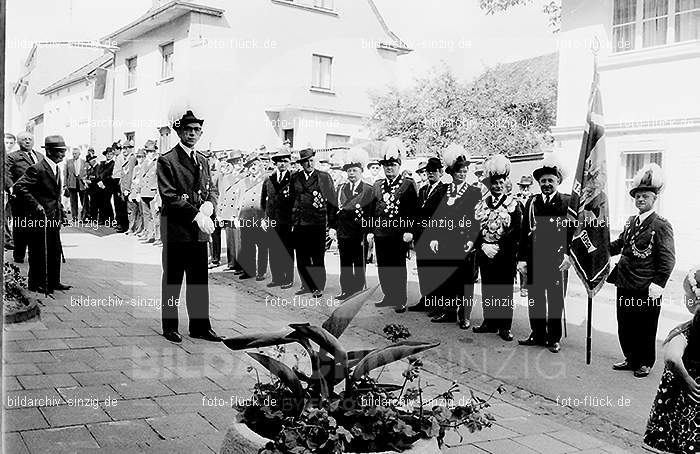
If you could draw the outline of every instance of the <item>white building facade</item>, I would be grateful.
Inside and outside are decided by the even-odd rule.
[[[562,0],[557,125],[553,130],[556,148],[574,170],[579,152],[593,72],[593,54],[590,49],[597,39],[600,44],[598,62],[606,127],[606,141],[611,222],[614,229],[620,229],[628,216],[636,212],[628,188],[636,172],[647,163],[656,162],[664,168],[667,180],[666,187],[658,203],[658,211],[673,223],[680,262],[687,265],[697,258],[696,240],[700,233],[700,225],[697,220],[700,209],[700,177],[697,172],[700,167],[700,2],[692,0]]]

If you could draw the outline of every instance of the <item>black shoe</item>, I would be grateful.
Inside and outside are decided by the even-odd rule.
[[[424,302],[420,301],[416,304],[408,307],[408,311],[411,312],[425,312],[427,311],[427,307],[425,306]]]
[[[283,284],[279,287],[282,289],[288,289],[294,286],[293,282],[290,282],[288,283]]]
[[[301,295],[306,294],[311,292],[311,290],[304,287],[301,287],[296,293],[295,291],[295,295]]]
[[[384,299],[379,302],[375,303],[375,307],[388,307],[395,306],[394,304],[390,302],[385,299]]]
[[[503,339],[505,341],[511,342],[514,338],[510,330],[499,330],[498,333],[499,337]]]
[[[244,274],[244,271],[240,269],[233,268],[234,274],[235,275],[239,275]]]
[[[618,371],[634,370],[637,369],[636,367],[627,360],[625,360],[618,363],[613,364],[612,369]]]
[[[24,263],[24,259],[22,258],[15,258],[13,259],[14,263]]]
[[[396,306],[394,309],[395,313],[402,313],[406,312],[407,308],[406,304],[402,304],[404,305]]]
[[[319,290],[314,290],[312,293],[312,297],[314,298],[318,298],[322,297],[323,293]]]
[[[219,336],[210,328],[209,330],[202,332],[198,333],[194,333],[190,332],[190,337],[204,340],[214,342],[221,342],[222,338]]]
[[[281,286],[281,284],[277,282],[272,281],[266,285],[267,288],[271,288]]]
[[[339,295],[335,296],[335,299],[342,301],[350,297],[351,295],[351,293],[345,292],[341,292]]]
[[[518,340],[518,344],[520,345],[527,346],[544,346],[545,344],[546,343],[538,339],[531,335],[531,336],[525,339]]]
[[[54,286],[55,291],[56,290],[63,291],[68,290],[72,288],[72,286],[63,284],[62,283],[58,283],[58,284]]]
[[[484,323],[483,322],[480,326],[476,327],[473,328],[473,332],[476,333],[495,333],[499,331],[495,328],[491,328],[488,324]]]
[[[443,313],[433,317],[430,321],[433,323],[453,323],[456,321],[456,317]]]
[[[561,349],[561,346],[559,342],[555,342],[551,343],[548,343],[547,348],[548,346],[549,351],[553,353],[559,353]]]
[[[51,295],[53,294],[53,290],[47,290],[42,286],[40,286],[34,287],[31,286],[27,288],[29,289],[27,290],[42,294]]]
[[[255,278],[256,281],[261,282],[259,281],[264,281],[266,279],[265,275],[257,275]]]
[[[461,320],[457,322],[460,329],[467,330],[469,329],[471,325],[469,320]]]
[[[634,376],[638,378],[643,378],[649,375],[651,371],[651,367],[647,366],[641,366],[635,370],[634,371]]]
[[[251,279],[253,276],[244,273],[240,275],[239,278],[241,280]]]
[[[163,337],[167,340],[171,342],[177,343],[181,343],[182,342],[182,338],[180,334],[176,331],[168,331],[170,332],[165,332],[163,333]]]

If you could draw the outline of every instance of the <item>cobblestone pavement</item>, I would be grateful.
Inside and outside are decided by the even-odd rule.
[[[75,287],[45,301],[40,319],[5,327],[4,349],[6,453],[198,453],[217,452],[234,414],[229,404],[232,398],[247,398],[255,378],[245,369],[254,363],[244,354],[231,352],[222,345],[184,338],[182,345],[172,344],[160,337],[160,312],[154,300],[160,297],[160,249],[121,235],[98,236],[84,232],[70,231],[63,235],[67,262],[62,269],[62,281]],[[492,428],[462,437],[448,436],[445,453],[474,453],[610,453],[639,452],[639,429],[630,431],[596,415],[560,405],[540,395],[498,379],[477,368],[465,368],[458,359],[442,353],[472,348],[457,327],[449,327],[455,336],[444,336],[447,328],[436,330],[414,315],[401,318],[391,311],[375,309],[370,299],[341,340],[351,348],[387,345],[380,329],[387,323],[405,323],[414,335],[411,339],[442,340],[441,351],[423,353],[429,392],[439,393],[455,380],[463,393],[491,394],[503,382],[508,392],[495,396],[491,410],[498,420]],[[333,308],[334,300],[308,301],[282,307],[281,301],[293,301],[294,289],[268,292],[263,282],[239,281],[230,273],[215,271],[210,275],[211,316],[214,328],[223,336],[282,329],[291,322],[321,323]],[[329,276],[327,295],[337,294],[337,276]],[[400,378],[400,366],[384,371],[387,381]],[[109,305],[95,308],[94,298],[103,298]],[[180,332],[186,333],[186,317],[182,309]]]

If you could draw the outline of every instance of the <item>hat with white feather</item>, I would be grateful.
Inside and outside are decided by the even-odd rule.
[[[470,160],[468,154],[462,145],[452,143],[443,151],[443,160],[446,166],[446,173],[451,174],[460,170],[470,164]]]
[[[352,147],[347,153],[345,163],[342,167],[343,170],[346,171],[354,167],[363,170],[369,160],[369,157],[367,151],[360,147]]]
[[[548,153],[540,163],[538,167],[532,173],[535,180],[539,181],[540,178],[544,175],[554,175],[558,177],[560,184],[566,177],[566,170],[558,158],[554,153]]]
[[[665,179],[661,167],[655,163],[651,163],[646,165],[638,171],[633,180],[629,194],[634,198],[637,191],[650,191],[657,194],[663,190]]]
[[[401,164],[402,156],[405,156],[405,148],[402,142],[399,138],[390,138],[383,144],[382,151],[383,159],[379,160],[380,165],[391,165],[395,163]]]
[[[501,154],[497,154],[490,157],[484,164],[484,172],[482,181],[486,186],[490,186],[493,181],[500,178],[506,178],[510,175],[511,169],[511,163],[505,155]]]

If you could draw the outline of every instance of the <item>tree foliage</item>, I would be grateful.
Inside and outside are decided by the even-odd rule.
[[[498,12],[502,12],[516,6],[522,6],[532,3],[536,0],[480,0],[480,7],[488,14],[494,14]],[[554,32],[558,32],[560,27],[561,15],[561,0],[544,0],[544,3],[542,7],[543,12],[548,15],[550,26]]]

